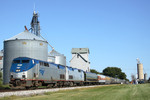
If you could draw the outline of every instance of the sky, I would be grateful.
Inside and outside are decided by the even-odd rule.
[[[150,29],[150,0],[0,0],[0,50],[4,49],[3,48],[3,41],[20,33],[24,31],[25,24],[29,30],[30,24],[34,10],[39,12],[39,19],[41,27],[41,35],[59,52],[65,55],[67,59],[67,65],[70,65],[69,61],[72,59],[71,50],[73,48],[89,48],[90,52],[89,58],[91,63],[90,66],[91,69],[95,69],[101,73],[104,69],[108,67],[118,67],[122,69],[122,71],[126,73],[128,79],[131,79],[131,75],[137,75],[137,63],[136,58],[139,58],[144,68],[144,73],[147,73],[149,78],[150,76]],[[49,46],[49,52],[51,49]]]

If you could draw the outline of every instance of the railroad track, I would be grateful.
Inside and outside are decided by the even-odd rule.
[[[52,89],[50,88],[45,87],[43,88],[32,88],[28,89],[24,88],[11,88],[13,89],[8,88],[4,89],[0,89],[0,93],[5,92],[9,92],[18,91],[22,91],[33,90],[46,89]]]
[[[84,86],[70,87],[57,88],[53,88],[45,89],[47,88],[42,89],[30,90],[24,90],[26,89],[22,90],[17,89],[19,90],[10,90],[12,89],[4,90],[0,90],[0,99],[2,97],[13,96],[11,95],[22,96],[27,96],[39,94],[43,94],[47,92],[54,92],[62,90],[69,90],[83,88],[95,87],[104,86],[108,86],[106,85],[96,85],[92,86]]]

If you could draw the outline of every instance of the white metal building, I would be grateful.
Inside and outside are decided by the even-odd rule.
[[[90,71],[90,66],[89,55],[90,51],[89,53],[89,48],[72,48],[72,52],[71,50],[72,55],[72,59],[70,61],[70,65],[71,67],[81,69],[88,72]]]

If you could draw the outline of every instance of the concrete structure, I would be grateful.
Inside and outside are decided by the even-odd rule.
[[[50,62],[54,62],[54,63],[66,66],[66,57],[62,54],[61,54],[54,50],[52,50],[48,55],[48,61]]]
[[[147,81],[147,73],[145,73],[144,76],[144,81]]]
[[[47,45],[48,45],[47,41],[46,41],[35,35],[34,34],[27,31],[25,31],[11,38],[4,41],[4,60],[3,77],[4,81],[2,82],[5,84],[9,83],[10,70],[11,64],[13,59],[19,57],[28,57],[41,60],[46,61],[47,61],[48,54],[48,50]]]
[[[1,50],[0,53],[0,72],[4,71],[3,70],[3,50]]]
[[[137,64],[138,79],[140,80],[143,80],[144,78],[143,69],[143,65],[144,64],[141,63]]]
[[[88,48],[72,48],[72,52],[71,50],[72,55],[72,59],[70,61],[70,65],[71,67],[81,69],[88,72],[90,71],[90,66],[89,57],[89,53],[90,53]]]

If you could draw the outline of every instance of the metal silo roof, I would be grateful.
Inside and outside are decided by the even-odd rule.
[[[61,54],[55,50],[52,50],[49,54],[49,56],[62,56],[64,54]]]
[[[22,32],[10,38],[5,40],[6,41],[20,39],[24,39],[33,40],[33,39],[37,40],[46,41],[41,38],[35,35],[34,34],[27,31],[23,31],[25,32]]]

